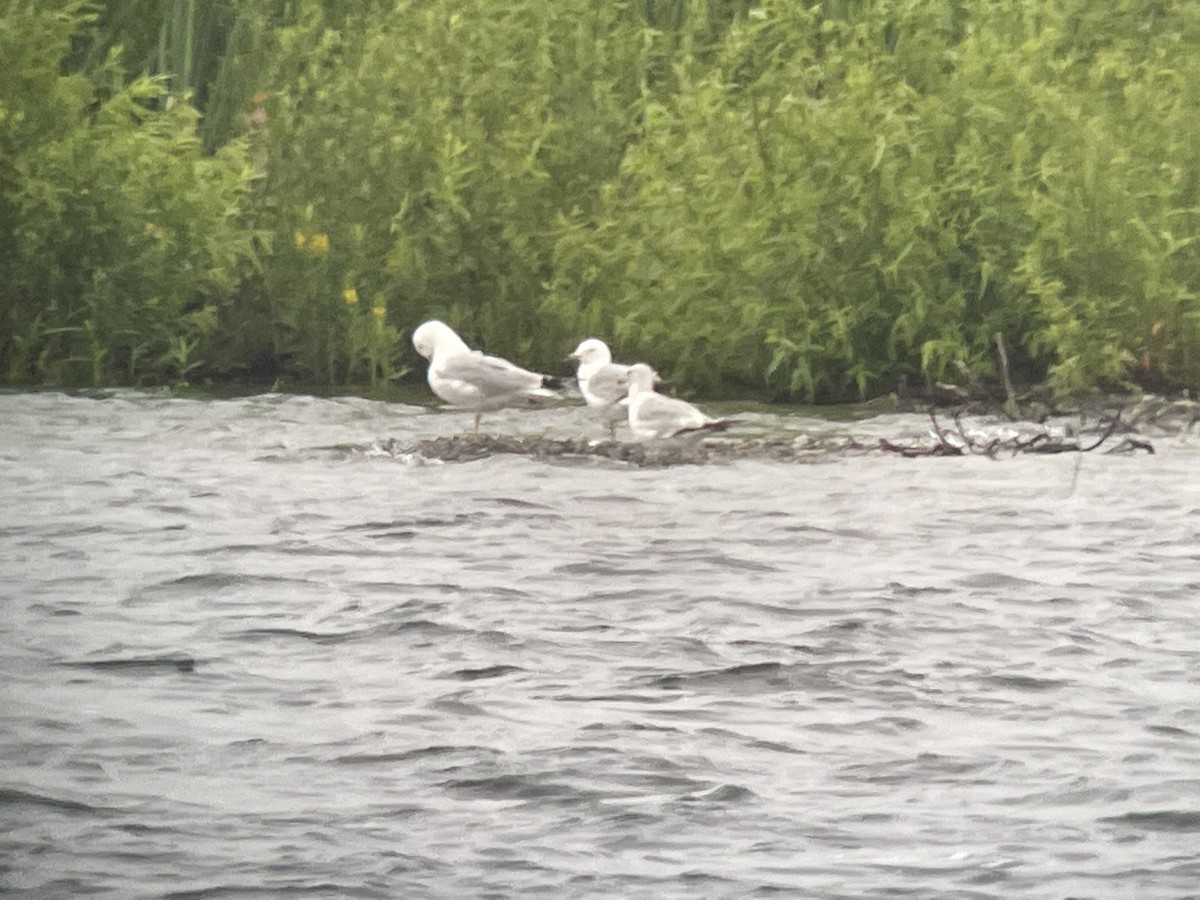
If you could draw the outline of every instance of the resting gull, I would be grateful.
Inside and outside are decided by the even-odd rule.
[[[439,320],[430,320],[419,326],[413,334],[413,343],[418,353],[430,361],[427,379],[433,392],[450,405],[474,411],[474,431],[478,433],[481,412],[489,410],[527,405],[538,400],[560,396],[548,388],[558,386],[558,379],[523,369],[506,360],[471,349],[452,328]]]
[[[616,420],[625,418],[626,411],[620,404],[628,394],[630,366],[613,362],[611,351],[604,341],[596,338],[588,338],[581,342],[569,358],[578,361],[577,378],[580,391],[588,406],[601,411],[608,422],[612,434]]]
[[[636,363],[629,368],[628,420],[633,435],[640,440],[673,438],[726,430],[734,421],[727,419],[716,420],[706,415],[693,405],[682,400],[657,393],[653,388],[659,377],[651,367],[643,363]]]

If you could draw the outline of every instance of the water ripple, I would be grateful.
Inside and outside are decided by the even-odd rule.
[[[356,399],[257,397],[205,402],[130,392],[2,394],[0,617],[0,755],[0,883],[15,896],[244,897],[952,897],[1191,896],[1200,881],[1196,678],[1200,621],[1194,614],[1200,521],[1199,442],[1191,435],[1156,438],[1156,455],[931,460],[849,455],[796,467],[764,459],[649,469],[503,456],[439,466],[397,450],[469,426],[469,416]],[[797,411],[753,412],[753,428],[810,441],[920,437],[929,420],[904,414],[833,423]],[[605,432],[584,408],[489,415],[499,433],[572,440]]]

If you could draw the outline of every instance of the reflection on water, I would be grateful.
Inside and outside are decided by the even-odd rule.
[[[1156,454],[912,460],[873,454],[800,466],[762,460],[654,469],[504,456],[451,465],[386,451],[389,445],[460,432],[471,417],[359,400],[271,396],[203,402],[121,393],[93,400],[56,394],[0,394],[1,673],[0,886],[30,896],[554,896],[738,897],[774,891],[805,897],[1187,896],[1200,881],[1200,628],[1193,601],[1200,583],[1198,445],[1192,436],[1155,436]],[[755,411],[753,426],[789,435],[920,436],[928,419],[893,415],[837,422]],[[604,426],[574,408],[490,414],[484,426],[501,433],[604,436]]]

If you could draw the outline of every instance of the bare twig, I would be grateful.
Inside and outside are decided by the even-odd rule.
[[[1091,446],[1080,448],[1082,452],[1089,452],[1096,449],[1111,437],[1121,423],[1121,414],[1123,410],[1119,409],[1110,422],[1108,427],[1096,441]]]
[[[879,449],[909,457],[985,455],[994,460],[1000,451],[1009,450],[1014,455],[1021,453],[1053,454],[1090,452],[1098,448],[1122,427],[1129,428],[1121,419],[1120,412],[1108,422],[1097,440],[1085,447],[1073,437],[1056,437],[1043,425],[1043,430],[1027,436],[995,437],[985,442],[971,435],[963,423],[961,410],[953,415],[955,428],[952,432],[940,423],[934,410],[931,406],[927,410],[936,442],[932,446],[919,444],[901,444],[880,438]],[[1153,446],[1147,441],[1128,438],[1120,444],[1106,452],[1129,452],[1142,449],[1153,454]]]
[[[986,450],[980,450],[975,440],[968,435],[961,421],[963,413],[960,409],[954,413],[953,418],[957,432],[968,449],[973,453],[986,453]]]
[[[963,449],[951,443],[947,437],[947,432],[943,429],[939,423],[932,407],[930,407],[928,411],[933,427],[934,431],[938,438],[939,442],[938,450],[940,455],[963,455]]]
[[[1132,452],[1138,450],[1143,450],[1152,455],[1156,453],[1152,444],[1148,441],[1126,436],[1121,443],[1105,452],[1106,454],[1123,453]]]

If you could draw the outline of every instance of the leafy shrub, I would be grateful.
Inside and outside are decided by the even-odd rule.
[[[531,0],[506,4],[503,11],[457,0],[400,4],[393,10],[335,30],[315,6],[279,32],[262,137],[266,177],[255,207],[274,235],[275,252],[265,263],[264,288],[275,309],[277,348],[301,372],[331,380],[357,377],[360,363],[350,351],[360,309],[342,302],[343,291],[388,296],[387,319],[398,341],[387,353],[394,359],[411,353],[405,334],[424,318],[439,316],[455,323],[470,340],[541,366],[559,366],[570,335],[538,313],[537,300],[551,274],[555,219],[561,210],[590,206],[598,183],[618,166],[628,135],[628,105],[637,92],[638,33],[619,6],[601,9],[581,0],[554,4]],[[326,234],[327,249],[315,255],[303,235]]]
[[[53,0],[0,13],[0,229],[0,378],[129,381],[283,373],[300,382],[376,384],[403,377],[417,365],[406,335],[430,315],[452,320],[472,343],[548,370],[586,333],[609,338],[621,357],[647,359],[689,393],[842,400],[890,390],[900,378],[978,380],[993,376],[992,338],[1003,335],[1018,376],[1072,390],[1111,385],[1200,389],[1198,264],[1200,7],[1178,0],[1129,0],[1109,9],[1085,0],[835,0],[831,2],[650,0],[637,4],[513,0],[499,7],[460,0],[114,1],[93,9],[81,0]]]
[[[690,66],[677,95],[646,106],[640,142],[632,147],[598,217],[567,221],[558,250],[558,279],[550,303],[565,310],[572,292],[588,296],[584,323],[606,323],[633,355],[648,355],[693,389],[708,394],[731,389],[829,398],[886,390],[902,375],[979,378],[990,374],[992,336],[1006,334],[1023,375],[1071,389],[1134,378],[1196,384],[1194,290],[1195,134],[1196,12],[1184,4],[1130,3],[1116,16],[1079,0],[1014,4],[982,0],[939,6],[877,0],[831,10],[770,1],[729,32],[715,63]]]
[[[232,145],[215,158],[201,157],[194,110],[182,102],[157,109],[160,87],[145,77],[123,86],[114,54],[95,81],[113,86],[101,92],[78,75],[59,76],[56,63],[66,55],[71,37],[86,21],[81,3],[65,3],[56,11],[17,11],[5,16],[0,34],[0,54],[12,49],[29,78],[6,78],[0,84],[5,146],[5,238],[0,253],[0,271],[5,274],[8,326],[0,354],[8,380],[42,379],[99,383],[182,378],[199,363],[194,353],[214,327],[220,306],[253,258],[251,235],[239,222],[246,184],[239,145]]]

